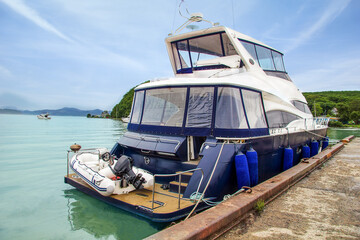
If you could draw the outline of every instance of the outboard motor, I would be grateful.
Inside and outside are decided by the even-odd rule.
[[[136,175],[132,169],[132,160],[129,156],[122,155],[117,161],[117,162],[114,167],[113,171],[115,175],[121,178],[126,180],[129,184],[131,184],[137,189],[141,189],[145,186],[141,185],[145,182],[145,179],[143,178],[141,173],[140,173]]]

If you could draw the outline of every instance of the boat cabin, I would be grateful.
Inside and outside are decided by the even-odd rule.
[[[202,86],[178,86],[140,89],[135,92],[134,102],[130,122],[128,126],[128,130],[136,132],[171,135],[227,137],[244,137],[268,135],[268,125],[265,115],[261,93],[254,90],[232,86],[209,86],[204,85]]]

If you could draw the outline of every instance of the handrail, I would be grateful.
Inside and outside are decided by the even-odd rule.
[[[327,126],[330,119],[329,117],[315,117],[314,120],[315,124],[318,125],[322,125]]]
[[[201,177],[196,193],[198,193],[202,182],[204,177],[204,173],[202,169],[200,168],[194,168],[196,169],[192,169],[184,171],[178,173],[170,174],[154,174],[154,181],[152,193],[152,211],[154,208],[155,188],[155,182],[156,177],[172,177],[180,175],[179,176],[179,181],[178,200],[178,206],[179,210],[180,208],[181,183],[181,175],[185,173],[190,172],[201,171]],[[100,150],[97,148],[90,148],[88,149],[82,149],[78,151],[75,152],[70,150],[67,150],[67,177],[69,177],[69,168],[70,160],[69,158],[70,152],[79,153],[81,154],[84,153],[98,154],[100,159]],[[92,152],[90,151],[96,151],[99,153]]]
[[[270,135],[266,135],[249,137],[216,137],[217,140],[230,141],[228,142],[235,141],[241,141],[241,143],[243,143],[249,140],[257,139],[261,138],[272,137],[275,135],[280,134],[286,134],[293,133],[297,131],[302,131],[309,132],[310,130],[314,130],[318,129],[315,127],[327,127],[330,118],[326,117],[316,117],[312,118],[305,118],[300,120],[304,120],[304,122],[305,126],[299,127],[301,126],[283,127],[277,127],[269,128]],[[221,143],[213,142],[204,142],[201,147],[200,150],[201,152],[205,145],[216,145]],[[308,125],[308,120],[311,120]],[[310,126],[314,127],[310,129],[309,128]]]
[[[192,169],[184,171],[178,173],[170,174],[154,174],[154,183],[152,193],[152,211],[154,208],[155,188],[155,182],[156,184],[155,178],[158,177],[172,177],[180,175],[179,179],[179,183],[178,200],[178,209],[180,209],[180,199],[181,181],[181,175],[188,172],[194,172],[198,170],[200,170],[202,175],[198,186],[197,189],[196,193],[198,193],[202,182],[203,181],[204,173],[202,169],[203,168],[194,168],[196,169]]]

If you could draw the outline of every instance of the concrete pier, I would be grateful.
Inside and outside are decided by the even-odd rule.
[[[302,185],[304,181],[315,185],[312,193],[309,187],[305,187],[295,196],[289,198],[287,204],[283,203],[278,204],[273,210],[267,210],[279,200],[277,199],[269,204],[258,219],[263,219],[265,214],[269,214],[268,223],[260,224],[257,231],[256,224],[252,225],[254,218],[252,214],[255,203],[259,200],[270,201],[308,174],[322,165],[326,166],[331,164],[324,162],[342,149],[351,138],[343,142],[328,148],[323,152],[256,186],[250,194],[244,193],[227,200],[215,207],[209,209],[188,219],[149,237],[146,239],[193,239],[216,238],[229,229],[232,229],[220,237],[226,239],[270,238],[277,239],[297,239],[317,237],[323,237],[321,229],[328,227],[332,233],[337,229],[341,232],[348,231],[345,235],[324,235],[337,238],[344,236],[360,237],[359,230],[360,209],[359,205],[360,175],[360,139],[346,146],[347,150],[339,155],[341,159],[348,155],[349,159],[345,160],[332,160],[336,166],[330,167],[330,171],[338,172],[339,176],[326,175],[311,181],[309,176],[296,185]],[[328,212],[332,214],[329,221],[321,227],[312,222],[311,216],[321,219],[328,219],[323,215]],[[332,219],[341,219],[348,223],[352,223],[351,226],[331,228]],[[313,233],[303,228],[294,230],[287,228],[292,224],[296,226],[302,226],[301,222],[314,229]],[[285,211],[298,211],[300,215],[296,215],[294,219],[286,219],[289,214]],[[335,194],[335,188],[339,190],[338,196],[328,196],[329,192]],[[344,209],[332,208],[339,202]],[[284,212],[284,216],[280,215],[270,215],[275,212]],[[295,190],[295,186],[279,199],[283,198],[290,192]],[[271,223],[277,223],[281,225],[272,227]],[[303,220],[308,215],[311,221]],[[329,202],[322,202],[323,197]],[[279,210],[282,206],[286,210]],[[279,223],[284,219],[286,223]],[[347,215],[342,217],[345,211]],[[247,232],[247,226],[251,226]],[[315,171],[315,173],[323,171]],[[250,229],[254,228],[254,232]]]
[[[327,162],[323,164],[319,170],[315,171],[278,198],[266,206],[265,210],[258,216],[252,214],[245,220],[220,237],[219,239],[333,239],[360,239],[360,137],[345,145],[345,148]],[[343,143],[348,143],[350,139],[343,139]]]

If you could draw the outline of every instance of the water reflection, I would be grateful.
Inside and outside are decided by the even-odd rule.
[[[115,120],[113,119],[112,121],[114,130],[116,131],[113,132],[113,136],[118,137],[122,136],[127,130],[127,124],[123,122],[120,120]]]
[[[167,224],[161,223],[155,223],[140,217],[135,216],[129,213],[102,202],[83,193],[75,189],[64,190],[64,195],[68,202],[68,219],[72,231],[83,230],[97,238],[104,238],[113,237],[116,239],[141,239],[159,231],[167,226]]]

